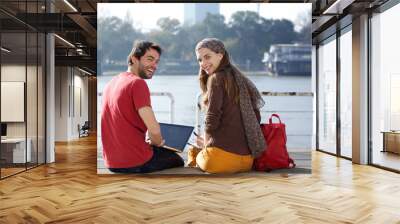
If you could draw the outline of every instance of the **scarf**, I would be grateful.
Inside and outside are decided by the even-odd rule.
[[[266,148],[265,138],[262,132],[254,110],[262,108],[265,104],[265,102],[262,98],[258,90],[255,85],[234,66],[232,66],[232,73],[239,88],[239,103],[243,124],[249,148],[250,148],[253,158],[259,157]]]

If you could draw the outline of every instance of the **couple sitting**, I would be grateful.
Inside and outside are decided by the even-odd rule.
[[[198,43],[195,50],[200,67],[199,72],[200,85],[203,96],[203,103],[206,109],[205,122],[205,132],[203,137],[197,137],[196,142],[202,149],[195,158],[197,166],[205,172],[214,173],[233,173],[251,170],[254,158],[261,154],[265,147],[264,139],[260,127],[260,114],[259,109],[263,106],[264,102],[254,84],[239,71],[231,62],[223,44],[220,40],[213,38],[206,38]],[[151,79],[157,67],[161,53],[161,47],[150,42],[137,42],[128,57],[129,70],[116,76],[106,85],[103,95],[103,101],[101,123],[104,164],[113,172],[126,173],[146,173],[176,167],[180,167],[184,165],[182,158],[174,152],[162,148],[164,142],[161,135],[160,128],[151,106],[149,89],[144,79]],[[146,131],[149,138],[145,141]]]

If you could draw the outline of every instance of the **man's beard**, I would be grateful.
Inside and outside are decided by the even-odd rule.
[[[139,63],[139,71],[138,73],[140,74],[138,74],[140,78],[145,79],[151,79],[154,73],[150,75],[147,75],[145,71],[145,69],[143,65]]]

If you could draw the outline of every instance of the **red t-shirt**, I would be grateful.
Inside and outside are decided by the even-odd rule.
[[[150,145],[145,142],[145,135],[147,128],[138,113],[138,109],[145,106],[151,106],[150,93],[147,85],[145,81],[129,72],[124,72],[113,78],[106,86],[103,93],[102,111],[101,120],[101,128],[103,151],[103,157],[105,162],[105,166],[109,168],[123,168],[139,166],[150,160],[153,155]]]

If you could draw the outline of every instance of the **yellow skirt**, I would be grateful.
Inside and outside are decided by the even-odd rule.
[[[228,152],[216,147],[208,147],[201,150],[198,154],[196,158],[196,162],[199,167],[204,171],[210,173],[233,173],[251,171],[253,163],[253,158],[249,155],[241,155]]]

